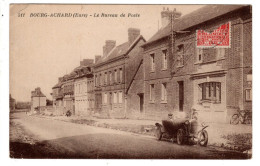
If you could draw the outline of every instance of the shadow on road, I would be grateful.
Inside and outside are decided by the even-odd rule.
[[[84,135],[60,138],[46,141],[39,142],[34,144],[14,142],[10,142],[10,158],[25,158],[58,159],[64,159],[68,158],[73,159],[248,159],[249,157],[244,154],[236,152],[223,150],[217,150],[213,148],[208,148],[186,145],[182,146],[166,142],[142,138],[138,136],[102,133],[88,134]]]

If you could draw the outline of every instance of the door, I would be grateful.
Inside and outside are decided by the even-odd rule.
[[[178,81],[179,89],[179,111],[183,111],[184,99],[184,82],[182,81]]]
[[[139,94],[140,102],[140,113],[144,113],[143,112],[144,98],[144,94],[142,93]]]

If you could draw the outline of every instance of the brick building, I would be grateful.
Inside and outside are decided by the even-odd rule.
[[[130,110],[132,108],[126,108],[129,106],[128,101],[130,101],[126,94],[126,92],[132,82],[133,79],[136,74],[136,71],[139,67],[142,60],[142,56],[141,52],[142,50],[141,45],[144,44],[145,40],[140,33],[140,29],[130,28],[128,30],[128,41],[120,45],[116,46],[116,41],[111,40],[107,40],[103,49],[103,57],[96,57],[99,59],[94,66],[95,103],[95,111],[103,116],[110,117],[125,117],[127,114],[127,110]]]
[[[93,89],[93,75],[92,66],[94,62],[94,60],[92,59],[84,59],[84,60],[80,62],[80,66],[73,70],[76,72],[76,75],[74,79],[74,85],[75,107],[75,114],[78,115],[87,115],[91,114],[94,108],[94,93],[90,90]]]
[[[252,19],[251,6],[233,5],[208,5],[197,10],[174,21],[173,28],[175,35],[174,37],[175,41],[172,45],[170,19],[165,19],[165,15],[170,12],[166,11],[162,12],[163,27],[149,40],[143,45],[144,51],[144,112],[146,117],[155,119],[159,119],[171,112],[175,114],[181,113],[185,116],[190,116],[191,107],[199,111],[199,118],[204,121],[227,122],[236,109],[252,109],[252,85]],[[206,48],[196,48],[196,30],[203,30],[211,32],[227,22],[231,27],[231,44],[229,48],[220,48],[216,47]]]

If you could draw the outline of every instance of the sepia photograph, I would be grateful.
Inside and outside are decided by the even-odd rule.
[[[181,5],[169,4],[138,5],[137,4],[20,4],[9,4],[9,158],[14,159],[212,159],[245,160],[252,159],[252,43],[252,4],[185,4]]]

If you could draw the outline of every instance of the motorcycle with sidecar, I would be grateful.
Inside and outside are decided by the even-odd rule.
[[[174,142],[175,140],[179,145],[186,144],[198,144],[201,146],[207,146],[208,140],[208,134],[206,130],[205,129],[209,126],[206,126],[203,122],[200,126],[196,119],[189,119],[183,118],[185,119],[177,119],[171,120],[173,119],[166,120],[162,120],[162,124],[158,123],[155,124],[156,128],[155,133],[156,138],[159,140],[164,139],[162,138],[170,140]]]

